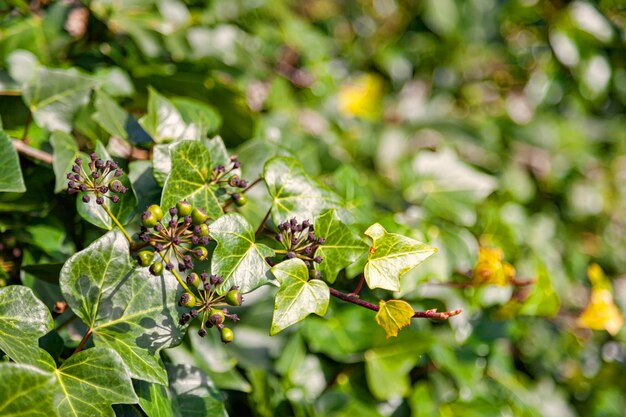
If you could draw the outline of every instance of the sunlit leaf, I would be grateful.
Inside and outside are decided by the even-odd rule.
[[[393,336],[395,337],[402,328],[410,325],[414,310],[407,302],[400,300],[388,300],[390,301],[379,300],[379,310],[375,317],[376,322],[384,329],[388,338]]]
[[[302,320],[312,312],[320,316],[325,316],[329,301],[329,288],[323,281],[316,279],[309,279],[309,272],[303,261],[299,259],[291,259],[280,263],[272,268],[272,272],[280,283],[280,287],[276,295],[274,311],[270,333],[273,335]]]
[[[592,285],[590,301],[589,302],[577,320],[577,324],[581,327],[589,328],[595,330],[605,330],[613,335],[617,334],[624,325],[624,317],[615,304],[613,298],[613,292],[610,282],[599,265],[594,263],[589,266],[587,271],[589,279]]]
[[[558,313],[560,305],[560,299],[559,295],[554,288],[549,272],[544,264],[539,263],[537,267],[537,277],[536,281],[533,285],[532,291],[527,299],[522,304],[519,314],[549,317],[554,317]]]
[[[339,103],[339,110],[343,115],[360,117],[369,120],[374,120],[379,116],[381,107],[383,88],[383,82],[381,78],[373,74],[365,74],[341,86],[338,97]]]
[[[0,406],[0,415],[10,417],[26,416],[31,417],[51,417],[56,416],[55,397],[57,393],[56,388],[56,378],[51,374],[29,365],[10,363],[0,363]]]
[[[479,257],[477,262],[473,269],[472,282],[475,285],[495,285],[504,286],[510,283],[515,278],[515,270],[513,266],[504,260],[504,252],[499,248],[480,247],[479,252]]]
[[[272,280],[269,266],[264,258],[274,256],[274,251],[267,246],[255,242],[255,230],[240,214],[227,214],[222,216],[210,225],[211,237],[217,241],[217,246],[213,254],[211,268],[212,273],[224,277],[224,284],[220,287],[222,291],[227,291],[233,286],[238,286],[243,293],[247,293]]]
[[[397,292],[400,288],[400,277],[421,263],[437,251],[437,249],[402,235],[387,232],[380,224],[376,223],[368,228],[364,233],[372,239],[372,245],[369,250],[367,263],[364,270],[365,280],[370,288],[380,288]]]

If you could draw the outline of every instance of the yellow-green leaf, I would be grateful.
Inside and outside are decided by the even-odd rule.
[[[380,308],[375,317],[376,322],[385,330],[387,337],[397,336],[399,330],[410,325],[411,319],[414,313],[413,309],[407,302],[400,300],[392,300],[388,301],[380,300],[379,306]]]

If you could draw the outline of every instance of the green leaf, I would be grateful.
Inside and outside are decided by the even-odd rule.
[[[4,417],[52,417],[57,415],[54,403],[56,392],[56,378],[51,374],[29,365],[10,363],[0,363],[0,414]]]
[[[182,417],[227,417],[222,395],[213,382],[206,374],[199,369],[188,365],[168,365],[167,369],[169,377],[169,389],[174,402],[177,406],[179,412],[174,415]]]
[[[288,327],[302,320],[310,314],[314,313],[320,316],[324,316],[329,305],[329,289],[325,282],[317,279],[309,279],[309,272],[303,261],[299,259],[290,259],[274,266],[271,271],[280,283],[280,287],[276,295],[270,335],[274,335]]]
[[[225,214],[210,225],[211,237],[217,241],[217,246],[213,254],[211,266],[212,273],[222,276],[225,283],[220,287],[222,291],[227,291],[232,286],[239,286],[242,293],[247,293],[272,280],[269,267],[264,258],[274,256],[274,251],[265,245],[255,243],[255,230],[244,217],[238,214]]]
[[[127,373],[123,362],[116,352],[107,348],[96,347],[74,354],[61,365],[56,372],[62,395],[56,404],[59,416],[94,417],[107,417],[112,415],[111,404],[125,403],[130,404],[137,402],[130,378]]]
[[[148,272],[148,268],[139,268],[130,257],[128,243],[120,231],[114,231],[106,234],[82,251],[69,258],[61,272],[60,285],[65,298],[71,308],[93,332],[93,338],[95,346],[108,346],[118,352],[134,378],[162,384],[167,384],[166,374],[159,356],[159,350],[178,344],[182,335],[178,324],[179,312],[177,312],[177,281],[168,273],[156,278]]]
[[[139,124],[136,119],[129,114],[113,99],[101,90],[96,90],[95,106],[97,110],[91,117],[96,122],[111,135],[129,141],[137,145],[147,145],[151,143],[152,139]]]
[[[134,380],[133,383],[142,410],[150,417],[169,417],[173,416],[172,400],[171,399],[167,387],[163,385],[144,381]]]
[[[132,218],[138,203],[138,200],[130,180],[126,174],[117,179],[129,190],[124,194],[117,194],[120,198],[119,203],[114,203],[106,198],[104,203],[116,217],[122,225],[126,225]],[[109,230],[112,230],[115,225],[111,218],[101,206],[96,203],[96,199],[92,194],[89,203],[83,203],[82,197],[85,193],[82,192],[77,195],[76,202],[78,212],[84,219],[98,227]],[[95,151],[102,160],[112,159],[103,145],[98,141]],[[84,163],[85,170],[89,173],[89,167]]]
[[[322,263],[316,265],[316,269],[321,272],[323,279],[332,284],[341,270],[350,265],[361,257],[367,249],[367,245],[363,242],[352,232],[350,228],[340,221],[335,210],[330,210],[319,216],[315,221],[315,232],[316,236],[325,238],[325,243],[319,246],[315,254],[323,258]]]
[[[26,190],[17,152],[13,146],[12,142],[9,136],[2,130],[0,125],[0,192],[25,192]]]
[[[44,127],[51,131],[58,130],[66,132],[71,132],[74,117],[81,106],[86,105],[89,101],[91,90],[95,83],[94,79],[77,74],[77,70],[66,70],[38,68],[34,78],[27,82],[22,92],[24,100],[33,114],[35,120],[39,126]]]
[[[198,128],[201,137],[205,137],[216,132],[220,126],[222,122],[221,116],[219,114],[214,108],[202,102],[193,99],[180,97],[175,97],[171,99],[171,101],[179,111],[183,119],[187,124],[196,126]]]
[[[76,158],[81,155],[76,140],[70,135],[62,131],[56,131],[52,133],[50,140],[53,150],[53,168],[55,175],[55,185],[54,192],[57,193],[67,189],[68,180],[66,175],[70,172]]]
[[[537,270],[537,279],[533,286],[532,291],[528,298],[524,301],[519,313],[523,315],[541,316],[553,318],[558,313],[560,306],[560,299],[559,295],[554,289],[549,272],[544,264],[538,261]]]
[[[152,137],[155,142],[159,143],[189,139],[200,139],[203,137],[202,132],[202,128],[194,123],[187,123],[177,108],[166,98],[153,89],[149,88],[148,110],[146,115],[139,121],[143,127]]]
[[[34,294],[31,289],[23,286],[14,285],[0,288],[0,349],[6,353],[13,361],[35,364],[38,354],[38,339],[54,328],[54,322],[48,309]]]
[[[302,165],[298,160],[287,157],[274,157],[266,163],[264,170],[264,178],[273,201],[271,212],[273,222],[277,224],[291,217],[295,217],[302,220],[307,219],[312,219],[317,215],[328,209],[340,208],[342,203],[340,197],[323,185],[306,174]]]
[[[213,218],[217,218],[222,214],[221,201],[225,199],[225,191],[220,187],[211,183],[211,157],[207,148],[200,141],[182,141],[171,150],[171,171],[165,183],[161,200],[161,207],[167,208],[175,206],[177,202],[185,199],[190,202],[193,206],[205,209],[208,215]]]
[[[376,322],[385,330],[387,337],[397,336],[399,330],[410,325],[414,310],[408,303],[402,300],[391,300],[389,301],[379,300],[379,310],[375,317]]]
[[[418,265],[438,250],[415,240],[401,235],[387,232],[380,224],[376,223],[366,230],[365,234],[372,238],[373,243],[369,251],[368,260],[364,270],[365,279],[370,288],[380,288],[392,291],[400,291],[400,277],[404,274]]]
[[[412,333],[406,333],[393,343],[388,343],[382,346],[368,350],[364,353],[366,377],[368,385],[374,397],[380,400],[386,400],[393,397],[408,395],[410,390],[410,372],[418,362],[421,354],[425,353],[429,346],[433,343],[432,338],[429,334],[422,335],[418,338]]]

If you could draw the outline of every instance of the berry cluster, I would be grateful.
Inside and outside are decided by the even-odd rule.
[[[305,219],[302,223],[298,223],[296,219],[292,219],[278,225],[278,233],[275,238],[282,246],[284,250],[279,252],[284,253],[283,259],[287,259],[298,258],[303,260],[306,265],[311,271],[313,278],[319,278],[320,272],[313,270],[314,263],[321,263],[324,259],[320,256],[315,254],[319,246],[325,243],[324,237],[319,237],[314,234],[314,225]],[[266,261],[271,265],[276,264],[270,258]]]
[[[230,314],[226,308],[217,308],[225,305],[234,306],[240,306],[243,301],[240,291],[237,287],[232,287],[225,295],[218,295],[217,288],[225,282],[222,277],[214,275],[209,276],[206,272],[199,274],[193,272],[187,276],[186,281],[190,289],[197,289],[197,294],[190,292],[186,292],[180,297],[179,305],[190,308],[189,312],[182,315],[180,319],[180,324],[184,325],[192,320],[201,316],[201,323],[198,332],[199,336],[204,337],[208,334],[206,328],[211,328],[215,327],[220,332],[221,340],[225,343],[230,343],[234,338],[233,332],[230,328],[226,327],[224,323],[227,318],[236,323],[240,318],[235,314]]]
[[[229,166],[219,165],[214,168],[213,169],[211,174],[210,183],[220,185],[225,187],[227,186],[231,188],[231,190],[227,191],[234,203],[238,206],[242,206],[248,201],[245,195],[237,191],[237,189],[244,189],[248,186],[248,182],[244,179],[240,178],[234,171],[240,168],[240,163],[238,160],[237,156],[231,156]]]
[[[137,256],[139,263],[143,266],[147,266],[152,263],[149,271],[154,275],[161,275],[164,266],[166,270],[174,270],[174,265],[172,260],[176,260],[178,264],[178,270],[182,272],[193,269],[194,265],[193,258],[202,261],[208,257],[208,252],[205,247],[209,242],[209,228],[207,224],[209,217],[204,210],[192,207],[190,203],[185,200],[176,204],[176,206],[169,209],[170,221],[163,221],[164,213],[159,205],[151,205],[142,215],[142,227],[138,236],[144,242],[150,244],[161,257],[165,265],[159,261],[153,263],[154,253],[150,250],[141,250]]]
[[[119,202],[120,197],[116,195],[110,195],[109,192],[126,194],[127,189],[117,178],[121,176],[123,172],[113,160],[102,161],[96,153],[91,153],[88,165],[90,170],[89,175],[85,169],[82,158],[76,158],[72,167],[72,172],[67,174],[68,184],[68,191],[71,195],[80,192],[88,192],[94,194],[98,205],[103,205],[106,197],[114,203]],[[89,203],[91,199],[90,195],[86,194],[82,196],[83,203]]]

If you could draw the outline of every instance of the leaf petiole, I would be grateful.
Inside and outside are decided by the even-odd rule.
[[[132,238],[123,226],[116,217],[105,204],[102,204],[102,206],[105,211],[122,232],[128,241],[128,242],[132,244],[133,242]]]

